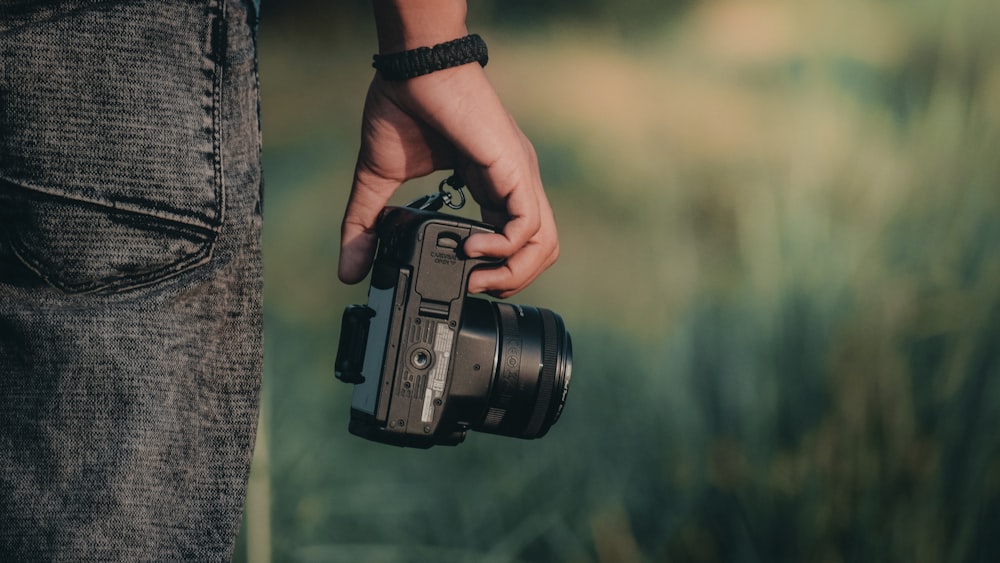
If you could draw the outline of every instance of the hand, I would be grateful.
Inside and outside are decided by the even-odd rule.
[[[438,170],[454,170],[463,178],[482,211],[482,220],[501,229],[499,234],[477,234],[466,240],[463,249],[470,257],[490,256],[507,258],[503,267],[477,270],[470,276],[469,292],[487,292],[505,298],[521,290],[554,262],[558,255],[558,241],[553,215],[542,186],[535,150],[503,106],[479,64],[472,63],[399,82],[387,82],[376,76],[371,83],[366,101],[362,125],[362,140],[349,201],[343,218],[339,277],[348,284],[362,281],[371,267],[377,239],[374,229],[377,216],[395,190],[405,181],[424,176]]]

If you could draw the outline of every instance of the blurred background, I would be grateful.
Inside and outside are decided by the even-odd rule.
[[[563,255],[553,268],[511,301],[553,309],[563,316],[574,340],[574,376],[564,415],[543,440],[531,442],[473,433],[458,448],[402,449],[367,442],[347,434],[351,388],[333,379],[333,364],[343,307],[366,301],[367,283],[348,288],[336,281],[339,225],[350,183],[375,39],[368,1],[264,1],[260,48],[265,178],[266,373],[262,420],[237,561],[370,562],[737,562],[816,561],[987,562],[1000,554],[1000,37],[1000,4],[991,0],[914,1],[473,0],[470,27],[490,43],[489,77],[535,146],[560,229]],[[393,201],[397,205],[436,188],[444,174],[405,186]]]

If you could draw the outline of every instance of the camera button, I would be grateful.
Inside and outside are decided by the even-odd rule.
[[[437,242],[437,247],[454,250],[458,248],[460,244],[460,235],[452,232],[443,232],[438,235]]]

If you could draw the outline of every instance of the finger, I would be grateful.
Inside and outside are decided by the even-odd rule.
[[[538,232],[521,248],[506,260],[503,266],[490,270],[485,269],[474,272],[470,278],[470,292],[487,292],[502,297],[508,297],[520,291],[534,280],[543,271],[548,268],[557,260],[559,253],[558,237],[553,213],[546,199],[542,193],[538,198],[538,207],[541,213],[541,226]]]
[[[345,283],[352,284],[357,283],[364,279],[371,267],[377,244],[377,235],[375,229],[376,220],[391,195],[401,185],[398,181],[382,178],[373,174],[360,163],[356,170],[351,192],[341,227],[341,248],[338,273],[339,278]]]
[[[540,274],[557,260],[559,252],[558,243],[552,244],[532,243],[507,260],[505,264],[496,268],[483,268],[475,270],[470,276],[468,289],[470,293],[490,293],[498,297],[505,298],[512,296],[522,290],[537,278]]]
[[[482,208],[482,218],[486,222],[501,229],[498,234],[480,234],[469,238],[463,246],[465,253],[472,257],[486,256],[501,257],[509,257],[526,245],[531,238],[538,234],[545,220],[544,213],[552,214],[543,195],[539,197],[541,191],[540,180],[535,175],[512,174],[500,175],[487,173],[480,182],[493,182],[491,186],[478,185],[474,193]],[[498,198],[493,195],[499,192],[506,193],[506,197]]]
[[[494,224],[500,223],[502,227],[501,232],[493,234],[479,233],[468,238],[463,246],[463,251],[470,257],[477,257],[486,256],[507,258],[511,256],[524,247],[533,236],[538,233],[540,225],[540,217],[530,212],[512,212],[509,218],[506,213],[497,218],[505,218],[506,222],[499,220],[492,220],[487,216],[483,218],[487,223]]]

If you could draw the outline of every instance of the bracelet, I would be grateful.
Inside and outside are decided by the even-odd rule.
[[[488,59],[488,50],[485,42],[478,34],[472,34],[462,38],[439,44],[432,47],[425,47],[384,55],[374,55],[372,65],[385,80],[400,81],[477,61],[482,66],[486,66]]]

